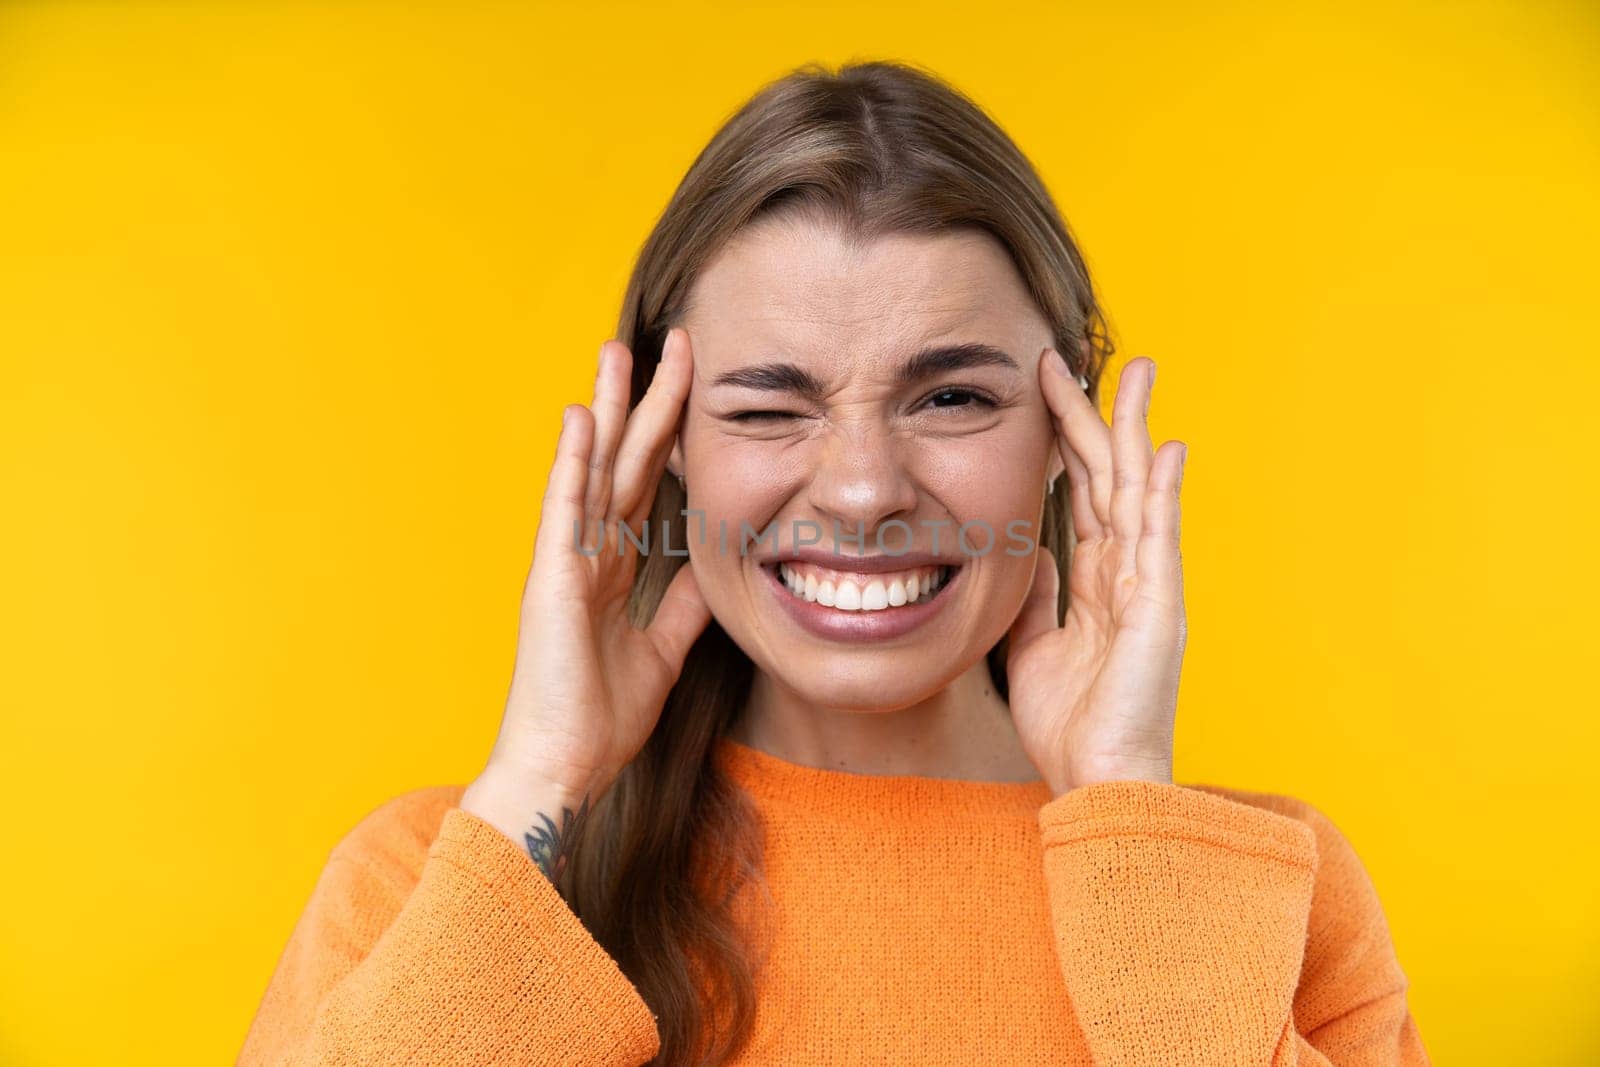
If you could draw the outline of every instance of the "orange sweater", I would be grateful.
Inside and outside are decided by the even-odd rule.
[[[775,941],[762,981],[756,1033],[739,1063],[1075,1064],[1421,1065],[1430,1063],[1405,999],[1407,988],[1374,887],[1350,843],[1324,814],[1292,797],[1207,786],[1125,781],[1091,784],[1053,799],[1045,783],[997,783],[814,770],[722,738],[713,755],[754,796],[768,830],[767,879],[775,906]],[[647,1062],[659,1048],[653,1013],[519,845],[458,807],[462,786],[409,791],[368,815],[335,848],[273,974],[239,1058],[239,1064],[458,1063],[629,1065]]]

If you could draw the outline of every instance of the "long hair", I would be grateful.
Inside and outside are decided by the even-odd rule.
[[[1084,262],[1050,195],[1024,154],[974,102],[925,69],[904,63],[858,61],[833,71],[811,63],[767,85],[730,117],[693,162],[640,251],[626,290],[617,335],[634,353],[630,410],[640,402],[654,373],[668,328],[679,323],[698,273],[733,234],[755,219],[779,210],[818,211],[862,243],[887,233],[931,234],[960,227],[981,227],[1009,251],[1073,372],[1087,377],[1092,397],[1113,347]],[[658,1017],[659,1065],[724,1064],[750,1037],[756,1009],[756,979],[767,950],[760,906],[742,909],[743,889],[762,890],[763,831],[751,801],[711,760],[712,747],[743,709],[754,666],[714,619],[692,648],[651,736],[592,811],[557,889]],[[648,624],[684,555],[642,552],[629,603],[634,624]],[[1046,495],[1040,539],[1066,575],[1074,541],[1066,492]],[[647,531],[669,530],[671,545],[687,546],[686,497],[674,477],[658,484]],[[986,655],[998,692],[1006,697],[1006,638]],[[1064,579],[1056,617],[1064,618],[1067,583]]]

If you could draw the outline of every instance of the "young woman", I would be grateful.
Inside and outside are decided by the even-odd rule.
[[[924,70],[869,62],[831,71],[809,66],[767,87],[729,120],[696,160],[640,253],[615,338],[602,345],[592,405],[567,407],[523,599],[518,653],[499,737],[471,785],[413,790],[372,812],[337,845],[269,985],[240,1063],[810,1064],[1427,1064],[1375,888],[1349,842],[1315,807],[1291,797],[1172,780],[1173,733],[1185,628],[1178,527],[1183,444],[1151,445],[1146,420],[1156,366],[1141,358],[1121,372],[1109,425],[1094,400],[1112,347],[1082,259],[1053,202],[1021,151],[971,102]]]

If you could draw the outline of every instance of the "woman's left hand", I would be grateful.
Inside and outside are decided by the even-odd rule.
[[[1104,781],[1134,779],[1172,783],[1173,739],[1180,669],[1187,634],[1179,541],[1179,494],[1185,445],[1169,441],[1153,453],[1146,420],[1156,364],[1144,356],[1133,361],[1121,373],[1110,427],[1053,349],[1040,360],[1040,379],[1070,484],[1070,504],[1077,540],[1069,572],[1069,602],[1063,627],[1055,624],[1060,579],[1053,555],[1041,545],[1037,551],[1033,585],[1011,633],[1007,667],[1012,717],[1027,753],[1058,797],[1072,788]]]

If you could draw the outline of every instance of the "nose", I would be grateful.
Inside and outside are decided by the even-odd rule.
[[[879,526],[893,519],[909,519],[917,502],[917,488],[904,460],[906,442],[898,439],[883,425],[861,423],[835,424],[824,439],[808,490],[808,501],[817,513],[824,530],[824,544],[832,544],[832,520],[838,520],[842,550],[869,554],[878,551],[876,539]],[[885,535],[885,546],[898,550],[905,540],[904,531],[897,530]],[[859,546],[845,540],[859,534],[865,538]]]

